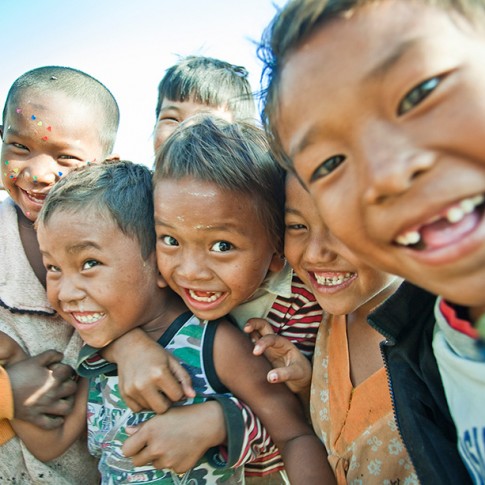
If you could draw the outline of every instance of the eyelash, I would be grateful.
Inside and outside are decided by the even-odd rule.
[[[409,91],[405,95],[400,102],[397,111],[397,115],[400,116],[404,115],[418,105],[433,92],[440,83],[442,79],[442,76],[435,76],[426,80],[414,87]]]
[[[211,249],[215,247],[215,246],[219,244],[222,245],[227,245],[227,249],[226,249],[222,251],[214,251],[217,252],[226,252],[234,248],[234,246],[230,243],[226,241],[218,241],[213,245]]]

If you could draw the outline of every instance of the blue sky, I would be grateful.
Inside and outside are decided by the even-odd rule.
[[[45,65],[66,65],[86,71],[108,86],[117,99],[121,110],[121,125],[116,149],[123,158],[151,165],[153,160],[151,135],[155,119],[156,88],[165,70],[176,61],[178,55],[198,54],[215,57],[244,66],[249,70],[251,83],[254,89],[258,89],[261,68],[253,41],[259,40],[262,32],[284,0],[97,0],[70,1],[66,0],[1,0],[0,28],[2,33],[2,50],[0,88],[0,98],[2,107],[10,84],[26,70]]]

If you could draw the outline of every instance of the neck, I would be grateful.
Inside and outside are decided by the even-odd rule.
[[[157,302],[157,305],[152,317],[144,324],[140,327],[154,340],[158,340],[164,333],[175,319],[188,310],[178,295],[168,288],[163,288],[159,290],[160,298]]]

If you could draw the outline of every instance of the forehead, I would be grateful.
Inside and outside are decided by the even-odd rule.
[[[454,12],[441,9],[419,2],[405,0],[389,0],[380,2],[372,2],[358,9],[350,16],[333,20],[321,27],[288,56],[281,73],[278,109],[276,127],[286,152],[291,156],[298,152],[301,146],[311,134],[312,122],[303,115],[309,108],[320,111],[321,118],[329,120],[328,135],[332,136],[331,128],[357,107],[367,110],[364,90],[375,90],[383,88],[386,74],[396,66],[407,66],[409,76],[422,69],[424,60],[417,59],[417,53],[425,48],[439,55],[451,54],[462,45],[465,38],[462,28],[469,29],[468,23]]]
[[[233,120],[232,114],[225,105],[208,105],[193,99],[182,101],[171,100],[166,98],[164,98],[161,105],[161,110],[174,110],[178,111],[184,115],[184,117],[188,117],[194,114],[199,113],[217,114],[220,117],[229,121]]]
[[[262,226],[254,197],[249,194],[223,188],[213,182],[200,180],[192,177],[186,177],[178,180],[172,179],[162,179],[156,182],[154,195],[156,223],[161,221],[157,218],[163,218],[163,222],[175,226],[189,226],[194,228],[203,229],[227,228],[239,232],[246,232]]]

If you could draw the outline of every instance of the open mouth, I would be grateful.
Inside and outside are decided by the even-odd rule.
[[[105,317],[106,314],[102,312],[71,312],[71,314],[76,321],[81,324],[90,324],[95,323]]]
[[[28,191],[22,189],[23,192],[30,201],[36,204],[43,204],[47,195],[46,193],[41,193]]]
[[[398,235],[394,240],[394,244],[417,250],[434,249],[438,249],[444,247],[457,241],[474,230],[479,223],[483,215],[485,206],[484,202],[485,198],[482,194],[472,197],[463,199],[457,203],[449,207],[442,213],[432,218],[425,223],[421,225],[408,230]]]
[[[221,292],[216,292],[204,291],[188,289],[187,291],[190,297],[194,300],[198,302],[205,303],[211,303],[216,301],[224,294]]]
[[[347,272],[343,273],[331,272],[327,272],[321,273],[313,272],[314,276],[316,281],[317,281],[318,285],[329,287],[335,287],[341,285],[354,277],[355,273]]]

